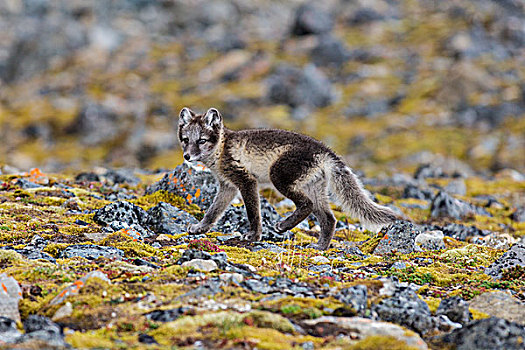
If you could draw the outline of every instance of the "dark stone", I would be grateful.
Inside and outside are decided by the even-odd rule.
[[[103,142],[115,139],[119,131],[118,126],[119,117],[116,112],[113,111],[102,105],[94,103],[87,103],[82,109],[74,121],[67,127],[66,131],[70,134],[78,135],[83,144],[90,146],[97,145]]]
[[[364,315],[367,305],[367,287],[364,285],[357,285],[347,288],[343,288],[335,298],[339,300],[346,304],[350,305],[357,315]]]
[[[431,205],[431,217],[435,218],[444,217],[449,217],[457,219],[461,219],[468,215],[472,214],[476,214],[488,216],[492,216],[485,209],[460,200],[453,197],[444,191],[440,191],[433,199]]]
[[[134,175],[133,171],[128,169],[110,169],[103,175],[107,180],[114,184],[121,184],[125,183],[134,186],[140,183],[140,179]]]
[[[487,268],[485,269],[484,273],[493,277],[500,280],[503,270],[516,266],[525,266],[525,244],[516,243],[506,252],[498,259]]]
[[[158,344],[158,343],[153,336],[144,333],[140,333],[138,336],[138,340],[140,343],[149,344]]]
[[[522,208],[517,208],[510,216],[513,221],[518,222],[525,222],[525,207],[520,207]]]
[[[416,186],[409,184],[404,188],[403,197],[404,198],[414,198],[422,200],[431,200],[434,196],[434,194],[432,190],[428,189],[422,189]]]
[[[378,99],[376,100],[367,101],[365,105],[360,106],[355,104],[356,103],[351,103],[344,111],[345,116],[352,118],[353,117],[366,117],[373,118],[380,115],[387,113],[390,109],[390,105],[388,100],[384,99]]]
[[[404,221],[396,221],[396,222],[382,228],[378,235],[383,236],[383,237],[375,249],[373,254],[382,255],[397,252],[404,254],[408,254],[420,250],[415,244],[415,239],[421,232],[412,223]]]
[[[155,269],[159,269],[160,267],[160,266],[146,260],[142,258],[136,258],[133,260],[133,264],[137,266],[145,266],[150,267]]]
[[[248,289],[253,292],[257,293],[266,294],[271,292],[272,290],[271,286],[264,282],[256,279],[250,279],[243,282],[242,281],[242,286]]]
[[[349,58],[349,51],[341,41],[337,39],[330,35],[327,35],[319,37],[317,46],[311,51],[310,55],[311,59],[316,65],[321,66],[329,66],[341,67]]]
[[[24,178],[18,178],[15,184],[23,189],[28,189],[44,187],[42,185],[35,183]]]
[[[372,307],[372,311],[376,313],[381,320],[398,324],[413,330],[422,335],[432,331],[435,327],[428,305],[422,300],[418,296],[414,291],[407,289],[397,289],[394,293],[392,297],[384,299]]]
[[[75,182],[100,182],[100,177],[96,174],[92,172],[84,172],[77,174],[75,178]]]
[[[178,234],[186,232],[189,225],[199,223],[193,216],[182,210],[164,202],[160,202],[154,207],[150,208],[147,212],[149,216],[148,225],[151,229],[157,233]]]
[[[19,341],[23,343],[25,340],[36,339],[46,342],[48,346],[61,347],[66,347],[67,345],[64,341],[64,336],[62,327],[46,317],[38,315],[31,315],[23,322],[25,333]]]
[[[525,348],[524,344],[525,334],[525,326],[509,321],[495,317],[490,317],[492,318],[476,320],[461,328],[454,330],[450,333],[437,338],[443,343],[452,345],[457,350],[469,350],[473,349],[488,350],[496,349],[515,350],[522,350]]]
[[[89,244],[82,245],[82,244],[69,246],[61,252],[59,257],[64,259],[76,257],[82,257],[87,259],[92,260],[96,259],[100,257],[109,258],[120,258],[124,256],[124,252],[122,250],[112,247],[108,247]]]
[[[435,167],[429,164],[424,164],[419,166],[416,170],[414,174],[414,178],[417,179],[434,178],[438,178],[445,177],[446,175],[440,167]]]
[[[195,259],[212,260],[216,263],[219,268],[224,269],[228,264],[227,260],[228,258],[227,254],[224,252],[217,253],[213,255],[207,252],[199,250],[193,249],[187,249],[179,259],[177,262],[179,265],[185,262],[190,261]]]
[[[100,225],[106,226],[115,221],[123,222],[129,224],[136,224],[144,226],[148,223],[149,217],[148,213],[141,208],[131,203],[124,201],[121,201],[113,203],[107,205],[102,208],[95,210],[95,214],[93,220]]]
[[[6,317],[0,315],[0,344],[10,343],[14,343],[18,341],[22,335],[18,330],[15,321]]]
[[[358,25],[368,23],[375,21],[379,21],[384,19],[385,17],[381,14],[371,8],[364,7],[357,10],[356,10],[349,20],[349,23],[353,25]]]
[[[511,102],[505,102],[500,104],[492,105],[461,106],[458,112],[453,115],[458,124],[465,127],[472,127],[484,125],[491,128],[496,127],[502,124],[504,120],[512,116],[519,116],[523,114],[525,110],[525,108],[519,104]]]
[[[292,34],[300,36],[302,35],[317,34],[323,34],[331,31],[333,27],[334,23],[332,16],[328,13],[314,4],[315,3],[307,3],[299,6],[295,13],[295,18],[292,30]]]
[[[267,97],[272,103],[285,104],[295,108],[303,105],[314,108],[329,106],[334,100],[334,95],[332,85],[324,73],[312,65],[308,65],[301,69],[288,65],[282,64],[275,69],[268,79],[268,88]]]
[[[461,224],[451,223],[443,227],[437,228],[440,230],[446,235],[458,240],[465,241],[469,237],[477,237],[481,236],[483,237],[488,235],[492,232],[486,230],[482,230],[474,226],[470,226],[468,227]]]
[[[469,310],[469,304],[465,300],[460,297],[453,297],[441,300],[439,307],[436,311],[436,315],[444,315],[448,317],[451,321],[462,324],[464,326],[468,324],[471,320],[472,316]]]
[[[177,319],[183,315],[189,312],[191,309],[187,307],[180,307],[172,309],[164,310],[156,310],[149,312],[144,315],[147,319],[158,322],[168,322],[173,321]]]

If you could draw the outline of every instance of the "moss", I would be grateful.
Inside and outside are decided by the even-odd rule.
[[[47,253],[56,258],[58,258],[61,252],[71,244],[63,243],[49,243],[44,249],[43,251]]]
[[[156,205],[161,202],[165,202],[170,204],[183,210],[199,218],[201,218],[203,214],[202,210],[198,206],[194,204],[187,204],[185,199],[170,192],[161,190],[154,193],[147,195],[142,196],[134,200],[130,201],[131,202],[146,209],[146,210]]]
[[[375,237],[371,238],[363,243],[360,247],[359,247],[363,253],[368,254],[372,254],[375,249],[378,245],[382,238],[382,236],[378,235]]]
[[[370,336],[364,339],[359,341],[355,344],[348,348],[348,350],[381,350],[385,349],[394,350],[416,350],[420,348],[415,346],[410,346],[405,342],[391,336],[382,336],[378,335],[376,336]]]
[[[125,252],[125,256],[134,257],[149,257],[157,255],[162,256],[158,250],[147,244],[140,242],[126,234],[122,230],[111,234],[101,241],[100,244],[104,246],[108,246],[120,249]]]
[[[470,313],[471,312],[473,320],[483,319],[491,317],[491,316],[485,313],[472,308],[469,308]]]
[[[99,329],[101,330],[83,332],[77,331],[70,333],[66,334],[65,341],[69,344],[74,348],[82,348],[86,349],[103,348],[111,349],[115,348],[114,342],[107,338],[108,332],[104,329]]]

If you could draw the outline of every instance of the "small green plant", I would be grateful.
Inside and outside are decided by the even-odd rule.
[[[208,252],[220,252],[224,251],[224,250],[220,248],[215,244],[213,243],[208,240],[202,239],[195,239],[197,240],[193,240],[188,243],[188,249],[194,249],[203,251]]]

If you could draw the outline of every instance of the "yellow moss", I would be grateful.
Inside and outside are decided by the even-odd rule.
[[[372,254],[372,253],[375,249],[381,240],[382,238],[382,236],[378,235],[375,237],[371,238],[363,243],[359,248],[360,248],[363,253],[368,254]]]
[[[162,190],[151,194],[142,196],[134,200],[130,201],[131,202],[146,209],[154,206],[161,202],[165,202],[170,204],[183,210],[193,215],[202,215],[203,213],[201,209],[197,205],[193,204],[188,205],[185,200],[185,199],[181,197],[167,191]]]
[[[47,253],[56,258],[58,258],[59,254],[66,248],[72,244],[64,243],[49,243],[44,249],[43,251]]]
[[[126,256],[137,257],[147,257],[155,255],[161,256],[158,250],[147,244],[142,243],[131,237],[122,233],[121,231],[117,231],[104,239],[99,243],[104,246],[109,246],[120,249],[124,252]]]
[[[410,346],[405,342],[391,336],[385,336],[376,335],[370,336],[360,341],[348,348],[348,350],[382,350],[386,349],[391,350],[416,350],[420,348],[414,346]]]
[[[428,298],[424,298],[424,300],[427,304],[428,305],[431,312],[431,313],[435,313],[441,301],[441,299],[432,297],[426,297]],[[421,291],[422,290],[418,291],[421,292]]]
[[[69,344],[74,348],[84,349],[101,348],[106,348],[108,349],[115,348],[115,344],[108,338],[106,329],[99,329],[101,330],[83,332],[77,331],[73,333],[66,334],[65,341]]]
[[[8,250],[0,249],[0,265],[11,265],[11,264],[24,262],[24,257],[20,254],[12,250]]]
[[[257,349],[273,350],[290,349],[303,349],[297,342],[312,341],[313,337],[295,337],[285,334],[273,329],[252,327],[248,326],[243,326],[237,328],[229,329],[226,333],[226,337],[237,341],[242,340],[255,343]]]
[[[489,252],[490,248],[483,247],[473,244],[469,244],[461,248],[454,249],[450,249],[440,254],[440,258],[449,260],[457,262],[468,263],[473,263],[480,264],[488,266],[495,259],[497,252],[493,251],[491,255]]]
[[[487,314],[478,310],[471,308],[469,308],[469,310],[472,314],[472,318],[475,320],[488,318],[491,316]]]

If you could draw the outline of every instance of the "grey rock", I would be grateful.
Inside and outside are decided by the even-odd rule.
[[[488,267],[485,271],[486,274],[491,276],[496,279],[500,279],[503,270],[516,266],[525,266],[525,244],[516,243],[506,252],[498,259]]]
[[[525,207],[520,207],[522,208],[517,208],[511,215],[511,219],[516,222],[525,222]]]
[[[16,322],[11,319],[6,317],[0,316],[0,344],[11,343],[15,343],[19,340],[22,335],[18,330],[16,326]]]
[[[258,293],[265,294],[269,293],[272,289],[268,284],[256,279],[249,279],[243,282],[242,281],[242,286],[254,292]]]
[[[375,249],[373,254],[379,255],[383,255],[395,252],[406,254],[422,250],[417,246],[415,244],[415,238],[421,233],[411,222],[397,221],[385,227],[378,233],[384,236]]]
[[[381,320],[395,323],[404,326],[417,332],[423,335],[432,331],[435,327],[428,305],[418,297],[416,293],[408,289],[397,289],[394,293],[392,297],[381,300],[380,302],[372,307],[372,311],[376,313]]]
[[[360,315],[364,315],[367,305],[367,287],[364,285],[357,285],[347,288],[343,288],[336,296],[336,298],[344,303],[349,305],[355,310],[356,314]]]
[[[429,251],[430,250],[438,250],[446,248],[444,241],[444,236],[443,232],[438,230],[432,231],[426,231],[416,236],[415,240],[415,244],[421,248],[421,249]]]
[[[323,34],[331,31],[333,27],[334,23],[332,16],[318,6],[313,3],[307,3],[299,6],[295,13],[294,23],[292,29],[292,34],[296,35]]]
[[[19,341],[19,344],[29,340],[36,339],[43,341],[50,347],[60,347],[58,348],[68,347],[64,340],[64,335],[61,327],[50,319],[46,317],[38,315],[31,315],[23,322],[25,333]]]
[[[305,105],[309,107],[324,107],[329,105],[334,101],[335,97],[333,90],[332,85],[324,73],[312,65],[307,65],[302,69],[284,64],[277,67],[267,80],[268,90],[267,97],[271,103],[285,104],[294,107]]]
[[[87,259],[92,260],[96,259],[100,257],[109,258],[116,258],[118,259],[123,257],[124,253],[122,250],[112,247],[101,246],[89,244],[84,245],[80,244],[78,245],[73,245],[69,246],[60,253],[60,258],[65,259],[76,257],[82,257]]]
[[[478,127],[483,126],[492,128],[501,125],[507,118],[514,116],[518,116],[523,113],[524,107],[516,103],[510,102],[505,102],[503,103],[489,106],[485,105],[466,106],[461,108],[458,112],[453,115],[453,117],[457,124],[464,127]]]
[[[398,269],[402,270],[407,268],[407,266],[405,262],[401,261],[397,261],[389,268],[392,269]]]
[[[337,39],[330,35],[325,35],[318,38],[318,43],[316,47],[311,51],[310,55],[311,59],[315,64],[319,66],[334,67],[341,67],[350,57],[349,51],[341,41]]]
[[[102,208],[95,210],[95,214],[92,220],[101,225],[106,226],[115,221],[123,222],[129,224],[137,224],[143,226],[147,224],[149,220],[149,214],[141,208],[129,202],[123,201],[118,202],[112,203],[107,205]]]
[[[436,167],[430,164],[421,164],[416,170],[414,174],[414,178],[416,179],[435,178],[445,177],[446,176],[441,168],[442,167]]]
[[[469,350],[473,349],[488,350],[496,349],[515,350],[523,350],[524,346],[523,339],[525,339],[525,327],[516,323],[494,317],[486,319],[476,320],[465,326],[441,337],[435,338],[445,344],[453,344],[454,348],[458,350]]]
[[[218,266],[217,265],[213,260],[196,259],[192,259],[194,260],[187,261],[183,263],[182,264],[183,267],[189,267],[198,270],[202,271],[209,272],[216,270]]]
[[[492,216],[484,208],[478,207],[469,203],[462,201],[451,196],[447,192],[441,191],[436,195],[432,201],[431,206],[431,217],[435,218],[444,217],[449,217],[457,219],[461,219],[468,215],[472,214],[476,214],[488,216]]]
[[[110,169],[103,175],[107,180],[114,184],[121,184],[125,183],[134,186],[140,183],[140,179],[134,175],[133,170],[127,169],[121,168],[123,169]]]
[[[179,259],[176,264],[182,264],[196,259],[207,260],[211,260],[215,262],[219,268],[224,269],[227,265],[228,256],[223,252],[217,253],[212,255],[210,253],[194,249],[187,249]]]
[[[94,146],[106,141],[115,139],[119,132],[118,123],[120,119],[119,115],[104,105],[93,103],[87,103],[81,110],[75,120],[68,126],[66,131],[69,133],[80,137],[82,143],[88,146]]]
[[[147,213],[149,214],[148,225],[152,230],[158,233],[173,234],[178,234],[186,232],[189,225],[199,223],[193,216],[182,210],[164,202],[160,202],[154,207],[150,208]]]
[[[465,181],[462,179],[456,179],[451,181],[445,186],[444,190],[450,194],[462,196],[466,196],[467,189]]]
[[[349,20],[349,23],[353,25],[358,25],[382,20],[386,17],[372,8],[367,7],[363,7],[356,10],[353,14]]]
[[[502,291],[490,291],[477,296],[470,301],[470,306],[471,308],[485,313],[489,315],[505,319],[525,326],[525,304],[518,299],[512,296],[510,292]]]
[[[147,319],[158,322],[168,322],[173,321],[177,319],[183,315],[191,311],[192,309],[185,307],[181,307],[177,308],[164,310],[156,310],[149,312],[144,315]]]
[[[453,297],[441,300],[437,310],[436,311],[436,315],[443,315],[447,316],[449,320],[460,324],[464,326],[468,324],[471,320],[472,316],[469,310],[469,304],[465,300],[460,297]]]

